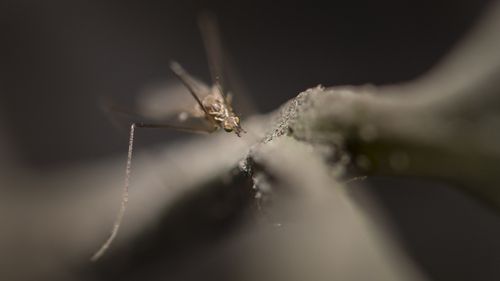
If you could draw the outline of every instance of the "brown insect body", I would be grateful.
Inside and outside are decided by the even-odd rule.
[[[209,122],[213,126],[207,131],[211,132],[221,128],[228,132],[235,132],[237,136],[240,136],[242,132],[246,132],[240,127],[240,119],[234,111],[232,107],[232,98],[231,94],[224,94],[222,87],[217,79],[218,76],[215,76],[215,84],[210,88],[203,85],[190,75],[176,62],[172,62],[170,66],[173,72],[184,84],[196,102],[194,106],[190,112],[184,112],[188,115],[195,118],[203,118]],[[182,120],[187,119],[182,117],[180,119]]]
[[[210,93],[203,98],[202,104],[205,109],[204,111],[200,105],[196,104],[193,114],[193,117],[204,117],[210,122],[215,125],[215,129],[223,128],[226,132],[234,131],[239,137],[242,132],[246,132],[240,127],[240,119],[234,111],[231,104],[231,95],[224,96],[217,85],[214,85],[211,89]]]

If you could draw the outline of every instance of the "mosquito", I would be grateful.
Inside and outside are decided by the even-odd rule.
[[[179,120],[184,121],[188,118],[197,119],[203,121],[204,126],[192,127],[192,126],[168,124],[164,123],[153,123],[135,122],[130,125],[127,157],[121,205],[109,236],[99,249],[91,258],[91,261],[96,261],[104,255],[116,237],[125,213],[126,208],[129,197],[129,191],[135,132],[137,128],[155,128],[172,129],[196,133],[204,133],[208,134],[216,131],[222,129],[227,132],[234,132],[238,137],[247,132],[240,126],[240,116],[233,110],[232,103],[232,94],[225,89],[222,74],[222,51],[217,28],[214,18],[209,14],[202,14],[199,19],[199,24],[207,54],[208,62],[213,85],[209,87],[194,78],[184,70],[178,62],[171,62],[170,67],[175,76],[182,82],[189,92],[193,99],[190,109],[183,111],[179,115]],[[140,115],[135,112],[116,106],[110,106],[111,110],[127,114]]]

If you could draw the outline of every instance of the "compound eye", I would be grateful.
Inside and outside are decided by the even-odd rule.
[[[229,127],[224,127],[224,130],[227,132],[232,132],[233,130],[233,128]]]

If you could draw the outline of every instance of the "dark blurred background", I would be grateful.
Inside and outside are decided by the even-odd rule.
[[[49,170],[68,165],[92,161],[116,154],[125,154],[128,139],[112,127],[98,106],[99,97],[108,96],[123,103],[132,104],[138,92],[150,84],[173,78],[167,64],[174,58],[193,74],[207,81],[209,76],[203,47],[196,21],[199,12],[208,9],[216,14],[221,30],[223,43],[252,97],[262,112],[270,111],[307,88],[321,84],[328,86],[371,83],[377,85],[405,82],[422,75],[443,57],[472,26],[490,2],[485,0],[439,1],[235,1],[56,1],[0,0],[0,119],[4,132],[25,164],[37,170]],[[500,280],[500,217],[450,186],[427,182],[379,178],[368,180],[373,184],[370,188],[389,213],[409,253],[433,280]],[[168,141],[175,134],[168,132],[142,132],[138,143],[138,147]]]

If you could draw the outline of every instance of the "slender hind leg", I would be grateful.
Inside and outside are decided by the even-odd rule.
[[[117,234],[122,222],[128,201],[129,195],[130,178],[131,174],[132,157],[133,153],[135,132],[136,128],[152,128],[173,129],[198,133],[208,134],[214,131],[216,127],[212,128],[194,128],[170,125],[168,124],[148,124],[139,122],[131,124],[130,128],[128,149],[124,184],[123,188],[121,205],[116,218],[114,222],[113,227],[109,236],[96,253],[91,257],[91,261],[97,261],[107,250],[114,240]]]

